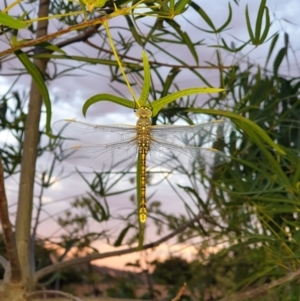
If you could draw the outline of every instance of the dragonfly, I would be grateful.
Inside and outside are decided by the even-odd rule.
[[[203,147],[207,143],[215,141],[221,137],[225,136],[231,132],[234,126],[230,121],[224,120],[217,120],[195,125],[157,125],[153,126],[151,123],[152,112],[150,108],[146,107],[141,107],[135,112],[138,119],[136,125],[117,124],[111,125],[103,125],[93,124],[77,121],[73,119],[67,119],[56,121],[52,126],[63,138],[80,141],[82,144],[73,146],[63,151],[60,158],[76,165],[89,167],[95,170],[104,171],[121,170],[126,167],[134,166],[138,159],[140,160],[141,170],[140,186],[141,196],[139,204],[139,219],[141,223],[145,223],[147,218],[146,195],[146,163],[150,163],[155,166],[164,166],[173,171],[175,170],[189,173],[193,173],[208,166],[213,167],[230,161],[230,159],[224,152],[208,147]]]

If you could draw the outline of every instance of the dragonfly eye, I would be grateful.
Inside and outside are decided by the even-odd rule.
[[[137,117],[148,118],[150,118],[152,115],[152,111],[147,107],[142,107],[138,109],[137,108],[136,115]]]

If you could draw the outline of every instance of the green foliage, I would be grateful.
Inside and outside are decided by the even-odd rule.
[[[38,87],[42,97],[43,97],[44,103],[46,107],[47,112],[46,131],[49,135],[51,131],[50,127],[51,119],[51,104],[49,95],[48,90],[45,83],[43,78],[40,73],[40,72],[37,67],[33,64],[25,53],[20,50],[19,50],[15,52],[15,53],[18,58],[22,63],[28,72],[32,77],[37,84]]]
[[[131,108],[141,107],[145,106],[150,107],[151,104],[152,116],[154,117],[158,114],[161,109],[170,103],[175,101],[179,98],[191,95],[191,94],[208,93],[212,93],[221,92],[225,89],[213,88],[194,88],[184,89],[165,96],[159,99],[153,101],[149,106],[148,101],[150,85],[151,78],[150,75],[150,68],[147,56],[143,50],[142,54],[144,74],[144,79],[141,94],[138,100],[136,99],[132,101],[112,95],[106,94],[99,94],[89,99],[84,103],[82,111],[85,117],[87,111],[89,107],[99,101],[111,101],[120,105]]]
[[[130,281],[130,279],[121,279],[117,282],[119,283],[115,283],[114,287],[107,288],[106,291],[108,297],[113,298],[128,299],[132,299],[136,298],[135,291],[136,289],[133,283],[133,282]]]
[[[192,273],[190,268],[190,264],[184,259],[180,257],[172,257],[162,262],[157,261],[152,263],[156,266],[153,272],[153,277],[156,283],[161,284],[170,285],[174,285],[177,287],[183,286],[183,283],[188,282],[192,277]]]
[[[297,95],[300,82],[297,78],[290,79],[262,74],[258,67],[256,75],[250,66],[245,70],[235,69],[234,73],[228,73],[225,82],[234,84],[230,86],[228,93],[234,104],[237,112],[253,121],[269,135],[286,153],[281,156],[272,149],[260,148],[257,140],[250,137],[245,126],[245,131],[231,136],[227,146],[233,156],[232,164],[222,166],[212,178],[206,177],[210,184],[206,187],[211,191],[211,199],[204,203],[199,204],[201,209],[205,214],[205,228],[211,227],[207,248],[213,242],[216,246],[223,241],[223,250],[216,255],[208,258],[205,249],[205,241],[199,251],[204,264],[198,263],[199,272],[192,274],[198,278],[189,287],[195,289],[194,285],[201,279],[206,281],[198,288],[200,292],[207,285],[224,289],[220,295],[226,295],[231,291],[237,291],[251,287],[258,287],[285,275],[286,269],[290,266],[298,266],[299,254],[298,255],[299,218],[298,214],[300,198],[298,184],[300,179],[299,174],[299,117],[300,101]],[[270,295],[271,300],[286,300],[281,297],[294,286],[293,282],[289,286],[285,286],[274,295]],[[219,213],[218,217],[214,217],[216,208]],[[203,235],[203,230],[199,230],[199,235]],[[216,225],[227,225],[224,228]]]
[[[27,24],[20,20],[14,18],[2,12],[0,12],[0,24],[15,29],[19,29],[26,28],[27,26]]]

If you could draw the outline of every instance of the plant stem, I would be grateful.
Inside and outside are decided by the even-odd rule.
[[[18,254],[22,271],[22,279],[26,290],[30,291],[32,288],[32,283],[30,257],[31,231],[32,212],[35,171],[35,166],[37,158],[37,151],[40,138],[39,126],[40,120],[42,103],[43,101],[37,85],[32,78],[31,85],[28,112],[26,119],[24,137],[23,152],[19,188],[18,205],[16,221],[16,241]],[[48,25],[48,19],[43,20],[38,22],[36,34],[37,38],[39,38],[47,35]],[[49,15],[49,0],[41,0],[39,6],[39,11],[38,16],[43,17]],[[34,63],[44,77],[48,61],[49,60],[34,59]],[[36,48],[36,52],[42,49]]]

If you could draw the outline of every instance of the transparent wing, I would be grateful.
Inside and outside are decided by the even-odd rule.
[[[149,161],[153,164],[157,166],[164,166],[173,170],[184,171],[192,173],[207,166],[211,167],[219,165],[230,161],[230,158],[224,153],[220,151],[210,148],[205,148],[189,146],[182,146],[164,142],[165,141],[151,140],[148,156]]]
[[[87,144],[100,145],[105,145],[132,139],[136,137],[136,127],[131,125],[100,125],[81,122],[70,119],[65,119],[56,121],[52,126],[61,136],[69,139],[78,140],[82,142]]]
[[[65,150],[61,155],[61,159],[76,165],[88,167],[97,170],[102,171],[121,170],[127,167],[131,167],[135,163],[137,159],[138,147],[135,141],[128,140],[126,141],[105,146],[105,145],[86,146],[78,145]]]
[[[153,126],[151,129],[151,133],[153,138],[166,142],[178,145],[195,146],[200,146],[206,143],[214,141],[221,137],[229,135],[234,128],[234,125],[230,121],[224,120],[218,120],[210,122],[192,126],[170,125],[163,125]]]

